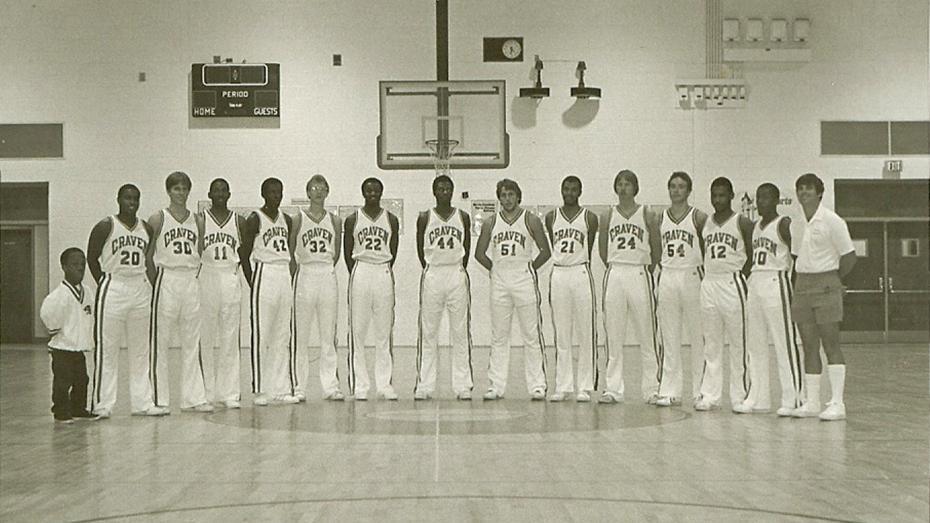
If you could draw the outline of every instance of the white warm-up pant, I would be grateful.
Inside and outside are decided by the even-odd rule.
[[[546,390],[545,349],[541,327],[540,308],[541,302],[535,270],[528,264],[514,267],[496,266],[492,268],[490,291],[491,317],[491,351],[488,371],[489,388],[501,396],[505,394],[509,370],[511,328],[515,310],[523,341],[524,351],[525,376],[528,391]]]
[[[649,399],[652,395],[657,394],[661,377],[659,371],[663,355],[658,330],[655,289],[652,273],[647,266],[626,264],[611,264],[607,269],[604,278],[604,296],[603,300],[605,331],[607,335],[606,345],[608,357],[606,383],[606,392],[622,396],[624,392],[623,369],[623,347],[627,337],[627,326],[632,323],[639,345],[642,363],[641,392],[644,399]]]
[[[293,320],[291,326],[291,349],[296,363],[295,392],[306,394],[308,389],[310,360],[309,349],[311,327],[316,321],[320,347],[319,361],[319,376],[323,396],[326,397],[340,390],[337,368],[336,335],[338,300],[337,279],[333,263],[311,263],[300,265],[294,280],[294,299]]]
[[[129,362],[131,411],[136,412],[145,411],[154,405],[149,374],[149,320],[151,304],[152,286],[143,274],[130,277],[124,277],[105,274],[99,283],[95,300],[94,362],[93,387],[91,409],[98,413],[112,410],[117,400],[118,366],[119,347],[124,346],[128,348]]]
[[[201,349],[204,372],[204,383],[206,398],[211,402],[238,401],[240,397],[240,311],[241,291],[238,267],[224,268],[212,268],[204,265],[198,277],[200,289],[202,322],[201,331]]]
[[[703,400],[718,406],[721,400],[724,378],[723,352],[726,339],[729,343],[729,395],[731,404],[735,405],[744,401],[752,385],[749,372],[749,356],[746,350],[746,304],[748,291],[745,277],[739,272],[725,274],[707,273],[702,283],[701,294],[701,311],[705,344],[705,370],[700,393]]]
[[[781,407],[799,408],[803,400],[804,364],[803,354],[792,317],[790,304],[792,289],[788,273],[783,271],[754,271],[749,279],[748,316],[747,322],[748,340],[747,349],[750,355],[750,372],[752,387],[747,399],[755,408],[766,409],[770,408],[768,341],[774,346],[781,388]]]
[[[659,372],[661,377],[659,392],[660,396],[680,398],[682,394],[683,382],[683,374],[681,354],[681,334],[683,330],[687,331],[691,342],[692,382],[692,397],[696,399],[700,396],[700,391],[704,360],[704,340],[702,334],[700,306],[700,297],[702,269],[697,267],[683,269],[663,268],[659,276],[658,289],[658,314],[663,350],[662,366]]]
[[[181,349],[180,408],[189,408],[206,402],[200,345],[202,320],[196,269],[174,269],[159,267],[153,291],[150,333],[150,369],[154,404],[168,408],[169,397],[168,349],[172,340],[177,340]]]
[[[388,263],[374,264],[357,261],[354,266],[349,279],[349,351],[348,355],[349,375],[349,395],[367,395],[370,385],[365,354],[365,343],[370,330],[375,344],[375,363],[374,368],[375,386],[380,393],[394,393],[392,383],[393,359],[393,332],[395,299],[393,271]]]
[[[439,330],[443,312],[448,311],[450,335],[452,348],[451,365],[451,379],[453,391],[457,394],[473,390],[473,377],[471,357],[472,344],[470,326],[471,307],[470,284],[467,272],[459,263],[454,265],[427,265],[422,271],[420,283],[420,311],[418,325],[417,380],[415,391],[424,394],[432,394],[436,387],[438,360],[437,350]]]
[[[289,266],[285,264],[272,264],[256,262],[253,267],[253,281],[250,295],[252,391],[257,396],[279,396],[293,393],[291,382],[292,373],[289,346],[289,327],[291,318],[292,292]]]
[[[550,277],[549,298],[555,337],[556,382],[555,387],[557,393],[573,393],[575,389],[573,365],[573,333],[579,339],[578,360],[578,390],[590,392],[597,389],[596,311],[594,282],[588,263],[570,266],[553,266]]]

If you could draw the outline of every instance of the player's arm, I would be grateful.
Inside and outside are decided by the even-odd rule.
[[[833,245],[839,253],[843,253],[840,258],[839,263],[839,276],[842,281],[851,272],[856,263],[857,259],[855,248],[853,243],[845,221],[840,221],[841,227],[834,228],[831,236]]]
[[[391,254],[390,266],[393,267],[397,257],[399,242],[399,220],[394,214],[389,212],[388,217],[389,224],[392,232],[389,246]]]
[[[40,310],[40,318],[51,336],[56,335],[60,330],[64,324],[66,308],[59,298],[61,294],[54,291],[43,300]]]
[[[709,216],[699,209],[695,208],[693,218],[701,253],[701,257],[703,260],[705,253],[705,247],[703,237],[703,229]]]
[[[289,251],[291,252],[293,258],[296,252],[298,237],[303,218],[301,210],[290,220],[293,225],[289,228],[288,241]]]
[[[661,244],[660,215],[658,215],[647,207],[644,211],[644,217],[649,236],[651,263],[651,268],[654,269],[660,266],[662,251]]]
[[[250,261],[255,239],[258,233],[260,225],[260,220],[257,212],[252,212],[241,226],[240,230],[242,235],[239,253],[240,264],[245,278],[250,287],[252,286],[252,267]]]
[[[594,212],[585,212],[586,223],[587,227],[587,237],[588,255],[588,259],[591,260],[591,257],[595,239],[599,228],[599,220],[597,216]]]
[[[487,250],[490,243],[490,236],[496,219],[496,215],[483,223],[475,251],[475,258],[478,263],[487,270],[491,271],[493,263],[487,255]]]
[[[291,276],[295,274],[297,269],[296,258],[294,254],[294,249],[290,247],[290,238],[293,230],[294,232],[296,227],[293,227],[293,218],[288,214],[284,212],[279,209],[284,218],[288,232],[289,256],[289,268]]]
[[[599,251],[599,255],[605,267],[608,265],[607,259],[609,244],[608,238],[609,232],[608,232],[610,212],[609,210],[602,218],[599,225],[598,245]]]
[[[752,236],[753,224],[750,219],[740,214],[738,216],[738,227],[743,239],[746,256],[746,260],[742,269],[743,274],[748,277],[750,273],[752,261]]]
[[[551,252],[542,223],[535,214],[529,213],[527,219],[527,227],[531,236],[534,240],[539,251],[532,265],[534,270],[541,268],[551,258]]]
[[[470,217],[464,210],[458,210],[460,211],[464,229],[463,246],[464,251],[462,263],[464,268],[467,269],[467,266],[470,252],[471,242],[471,224]]]
[[[104,245],[107,239],[112,232],[113,224],[110,218],[105,218],[94,226],[89,237],[87,247],[87,266],[90,271],[94,281],[99,283],[104,275],[100,263],[100,259]]]
[[[246,219],[238,213],[234,213],[234,216],[233,216],[237,223],[237,237],[239,248],[236,254],[238,256],[242,246],[243,238],[246,225]],[[240,258],[240,266],[242,264]]]
[[[331,214],[332,223],[335,235],[335,239],[333,242],[333,247],[334,251],[333,256],[333,264],[335,265],[338,261],[341,254],[342,245],[338,240],[342,235],[342,222],[340,218],[334,214]]]
[[[356,212],[345,218],[345,226],[343,234],[343,247],[345,263],[349,273],[352,272],[355,262],[353,258],[354,242],[354,229],[357,218]]]
[[[428,221],[428,211],[419,213],[416,226],[416,241],[418,257],[422,268],[425,268],[426,264],[424,250],[424,243],[425,231]]]
[[[791,218],[786,216],[779,220],[778,225],[777,232],[781,240],[785,242],[789,250],[789,259],[793,266],[795,259],[791,252]],[[789,268],[789,273],[792,278],[792,284],[794,283],[793,278],[794,271]]]
[[[198,233],[198,238],[197,247],[199,256],[202,256],[204,249],[205,220],[204,213],[199,212],[195,214],[195,222],[197,227]]]
[[[555,214],[556,210],[552,210],[547,213],[544,218],[545,230],[549,240],[550,244],[554,244],[553,226],[555,218]]]
[[[154,261],[154,256],[157,245],[157,239],[163,226],[163,213],[157,212],[147,221],[142,222],[149,235],[149,243],[145,258],[146,272],[150,282],[154,285],[157,273],[156,267]]]

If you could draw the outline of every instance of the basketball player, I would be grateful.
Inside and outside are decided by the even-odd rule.
[[[359,401],[366,401],[370,384],[364,351],[366,338],[370,328],[375,339],[375,385],[381,397],[388,400],[398,400],[392,384],[393,357],[394,289],[393,265],[397,254],[399,230],[398,218],[380,206],[383,184],[378,178],[367,178],[360,187],[364,198],[364,206],[346,218],[344,241],[345,261],[350,273],[349,284],[349,392]]]
[[[253,404],[257,406],[266,406],[270,403],[281,404],[295,404],[299,400],[293,395],[289,335],[292,301],[290,275],[291,251],[289,247],[289,232],[292,228],[291,217],[278,209],[283,196],[283,184],[278,178],[266,178],[261,185],[261,194],[265,205],[248,215],[242,231],[242,245],[240,251],[240,263],[245,277],[251,288],[250,297],[251,321],[251,357]]]
[[[845,383],[846,366],[839,342],[839,326],[843,316],[843,279],[852,269],[857,261],[855,251],[846,222],[835,213],[822,205],[824,186],[822,180],[814,174],[807,173],[796,180],[796,192],[804,213],[804,219],[794,222],[792,253],[797,256],[795,268],[797,272],[796,290],[792,306],[793,318],[798,327],[804,347],[806,400],[792,415],[796,417],[817,417],[825,421],[847,419],[843,396]],[[820,377],[822,366],[820,351],[821,345],[826,355],[832,395],[826,409],[820,412]]]
[[[603,300],[605,331],[607,335],[606,348],[608,355],[606,389],[598,401],[602,403],[615,403],[623,400],[622,353],[626,337],[626,325],[631,322],[639,344],[642,363],[641,394],[646,403],[655,404],[658,398],[662,349],[659,338],[653,270],[660,258],[661,252],[658,216],[645,206],[637,203],[635,198],[639,191],[638,178],[632,171],[622,170],[614,178],[614,189],[619,201],[604,217],[601,223],[599,250],[601,258],[607,268],[604,278],[604,296]]]
[[[503,179],[497,183],[496,192],[502,210],[483,224],[476,249],[475,259],[490,272],[491,284],[490,293],[492,330],[491,337],[491,352],[488,371],[489,389],[484,395],[484,400],[496,400],[504,397],[509,372],[510,338],[513,317],[515,311],[524,343],[524,360],[527,389],[534,401],[546,399],[545,345],[542,337],[540,311],[541,302],[536,271],[547,262],[551,254],[542,224],[539,218],[520,207],[522,192],[518,184],[511,179]],[[533,255],[534,243],[536,248],[535,259]]]
[[[578,390],[575,401],[588,402],[597,382],[596,312],[594,283],[590,268],[591,253],[598,227],[598,220],[596,214],[581,207],[578,201],[582,191],[582,183],[577,176],[569,176],[562,180],[561,190],[564,205],[547,213],[544,220],[552,247],[553,268],[550,277],[549,299],[556,342],[556,380],[555,391],[548,399],[554,402],[563,401],[567,396],[575,393],[573,366],[573,331],[577,334],[580,341],[578,356]]]
[[[746,312],[747,286],[745,274],[749,272],[749,261],[751,257],[752,222],[746,217],[733,211],[732,202],[734,195],[731,181],[724,177],[717,177],[711,184],[711,202],[715,211],[703,228],[705,277],[701,285],[701,311],[705,348],[704,373],[700,391],[701,396],[694,406],[696,411],[707,411],[719,408],[723,389],[723,361],[724,337],[729,341],[729,395],[732,409],[742,403],[750,391],[749,357],[746,351]]]
[[[175,338],[181,347],[181,409],[212,413],[214,407],[206,401],[200,345],[202,319],[197,275],[200,267],[200,231],[204,229],[193,213],[186,208],[192,184],[189,176],[182,172],[173,172],[166,179],[165,184],[170,202],[169,207],[156,212],[148,221],[153,230],[154,242],[150,244],[147,255],[151,257],[157,270],[153,292],[150,331],[150,370],[153,387],[153,400],[157,406],[169,408],[168,346]]]
[[[445,174],[433,179],[432,188],[436,203],[434,208],[420,213],[417,222],[417,252],[423,270],[420,282],[420,312],[418,328],[417,384],[414,393],[414,400],[429,400],[434,392],[436,380],[438,332],[443,312],[448,311],[450,335],[452,346],[452,388],[459,400],[470,400],[473,386],[471,355],[470,307],[471,303],[469,278],[466,271],[471,241],[469,216],[462,210],[452,207],[451,200],[454,189],[453,181]]]
[[[700,307],[700,292],[703,273],[703,244],[702,231],[708,216],[701,211],[690,206],[688,199],[692,191],[692,180],[686,172],[676,171],[670,177],[667,185],[671,206],[660,216],[661,252],[661,272],[658,283],[658,314],[663,346],[662,366],[659,371],[661,381],[656,405],[660,407],[680,405],[683,385],[683,373],[681,361],[681,330],[688,332],[691,341],[692,383],[692,399],[699,400],[704,358],[704,340],[702,334]]]
[[[206,398],[231,409],[240,408],[240,387],[239,383],[240,361],[240,340],[239,335],[241,294],[238,250],[241,244],[241,232],[245,219],[228,209],[227,205],[230,194],[228,182],[221,177],[211,181],[208,195],[212,205],[200,215],[202,249],[200,273],[198,277],[200,288],[202,323],[201,332]]]
[[[790,308],[792,286],[789,277],[792,261],[790,253],[791,238],[790,229],[791,219],[786,216],[778,216],[777,210],[780,194],[778,188],[770,183],[764,183],[756,190],[756,203],[760,218],[753,229],[751,274],[749,280],[747,332],[750,372],[752,387],[746,400],[732,409],[739,413],[766,412],[770,409],[768,344],[770,339],[774,347],[781,388],[781,405],[777,410],[777,416],[790,417],[795,409],[801,405],[804,369]]]
[[[92,412],[103,418],[110,417],[117,395],[118,362],[119,346],[128,347],[129,360],[131,410],[133,415],[162,416],[169,413],[168,409],[158,407],[153,403],[149,372],[149,353],[148,340],[152,287],[146,276],[146,253],[153,234],[148,224],[136,216],[140,200],[140,190],[130,183],[120,187],[117,195],[118,215],[105,217],[91,231],[87,248],[87,265],[98,286],[95,300],[94,361]]]
[[[298,266],[294,281],[294,308],[291,326],[291,349],[296,363],[294,379],[295,383],[295,395],[299,401],[306,401],[307,384],[309,369],[309,335],[312,322],[317,322],[320,343],[319,376],[324,400],[343,401],[344,396],[340,389],[337,371],[336,332],[338,297],[335,265],[339,258],[341,249],[342,224],[339,218],[324,207],[329,188],[326,178],[320,174],[314,174],[305,187],[310,203],[309,209],[298,212],[292,219],[290,245]]]

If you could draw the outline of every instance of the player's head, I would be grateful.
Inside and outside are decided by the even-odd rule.
[[[120,214],[126,216],[134,216],[139,207],[141,195],[139,190],[134,184],[124,184],[118,189],[117,200]]]
[[[437,203],[446,205],[450,203],[454,190],[454,183],[448,175],[442,174],[433,178],[432,187],[432,191]]]
[[[186,205],[192,185],[189,177],[186,173],[179,171],[175,171],[168,175],[165,181],[166,190],[172,203],[179,205]]]
[[[373,177],[369,177],[364,180],[361,186],[361,191],[366,205],[379,206],[384,187],[380,179]]]
[[[716,212],[721,212],[730,209],[734,193],[731,181],[725,177],[717,177],[712,181],[710,193],[711,193],[711,202]]]
[[[225,207],[230,196],[229,183],[223,178],[217,178],[210,182],[208,197],[211,201],[213,207]]]
[[[692,190],[692,179],[685,171],[676,171],[671,174],[667,184],[670,199],[672,203],[681,203],[686,202]]]
[[[576,175],[569,175],[562,180],[561,187],[561,194],[565,205],[577,205],[579,199],[582,192],[582,182]]]
[[[499,181],[496,186],[496,195],[502,207],[506,210],[511,211],[517,207],[522,201],[522,192],[517,182],[506,178]]]
[[[637,195],[639,191],[639,187],[637,175],[632,170],[622,170],[617,173],[614,179],[613,187],[616,194],[620,197],[633,197]]]
[[[780,197],[780,192],[777,186],[767,182],[762,184],[757,188],[756,195],[756,204],[758,212],[762,216],[771,216],[775,214]]]
[[[312,202],[323,203],[328,195],[330,189],[328,182],[322,174],[314,174],[308,181],[305,188],[307,196]]]
[[[796,180],[795,186],[799,201],[802,205],[814,203],[821,201],[825,189],[823,181],[816,175],[812,173],[805,173]]]
[[[261,195],[265,202],[265,206],[271,209],[277,209],[283,198],[283,182],[277,178],[269,177],[262,182],[261,187]]]
[[[78,284],[83,280],[86,266],[85,256],[82,250],[76,247],[71,247],[64,250],[60,256],[60,263],[65,276],[66,281],[74,285]]]

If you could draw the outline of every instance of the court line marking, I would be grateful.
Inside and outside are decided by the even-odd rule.
[[[485,501],[506,500],[545,501],[591,501],[607,503],[624,503],[640,505],[652,505],[689,508],[695,507],[735,512],[747,512],[842,523],[863,523],[856,520],[850,520],[827,516],[821,516],[792,512],[701,503],[692,503],[625,498],[612,498],[580,496],[532,496],[510,495],[423,495],[421,496],[372,496],[333,498],[315,498],[296,500],[238,503],[196,507],[178,508],[121,514],[81,520],[72,520],[76,523],[83,523],[182,513],[229,508],[237,508],[324,503],[337,503],[381,501],[430,500],[481,500]]]

